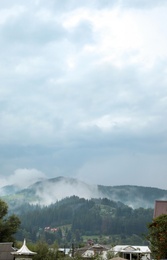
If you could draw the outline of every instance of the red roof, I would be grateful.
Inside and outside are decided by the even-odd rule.
[[[163,214],[167,214],[167,200],[161,201],[163,200],[156,200],[155,202],[154,213],[153,218],[155,218]]]

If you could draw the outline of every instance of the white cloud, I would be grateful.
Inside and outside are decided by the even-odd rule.
[[[26,12],[26,7],[25,7],[22,5],[16,5],[12,7],[8,9],[8,8],[1,9],[0,12],[0,24],[2,25],[9,21],[9,20],[14,19],[18,17],[23,14],[24,14],[25,10]]]
[[[40,199],[41,202],[40,203],[44,205],[48,205],[52,203],[55,203],[55,201],[58,201],[66,197],[69,197],[74,195],[83,198],[90,199],[93,197],[99,197],[99,193],[96,185],[92,186],[90,186],[86,183],[78,182],[77,181],[74,183],[69,183],[65,180],[59,180],[61,181],[57,182],[53,185],[53,183],[49,182],[45,182],[45,185],[38,188],[37,189],[36,194]]]
[[[1,180],[1,187],[8,185],[14,185],[21,189],[27,188],[29,186],[37,181],[41,180],[45,178],[46,178],[45,174],[35,169],[18,169],[11,175],[6,177],[2,177]]]
[[[100,118],[98,118],[89,122],[83,122],[79,125],[84,128],[91,127],[97,127],[103,131],[108,131],[118,127],[118,128],[122,126],[123,125],[128,124],[132,124],[131,119],[132,118],[124,117],[118,117],[120,116],[113,117],[109,115],[105,115]]]

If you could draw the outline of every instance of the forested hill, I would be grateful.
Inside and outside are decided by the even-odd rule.
[[[160,189],[152,187],[135,186],[131,185],[111,186],[106,186],[98,185],[98,188],[101,194],[105,197],[116,201],[120,201],[127,205],[128,205],[134,208],[140,208],[138,207],[149,208],[154,208],[155,200],[167,200],[167,190]]]
[[[155,200],[167,200],[167,190],[157,189],[159,188],[136,186],[128,185],[116,186],[112,186],[92,185],[81,181],[77,179],[64,177],[55,177],[57,178],[47,179],[37,182],[30,186],[23,189],[18,189],[18,187],[10,186],[2,187],[0,190],[0,196],[10,205],[14,208],[26,202],[32,204],[49,205],[68,197],[75,195],[81,198],[89,199],[94,198],[107,198],[114,201],[120,201],[125,204],[134,208],[144,207],[145,208],[154,208]]]
[[[142,235],[147,233],[147,224],[152,221],[153,213],[153,209],[145,209],[143,208],[133,209],[120,202],[115,202],[106,198],[102,199],[94,199],[88,200],[74,196],[72,196],[51,205],[42,207],[36,206],[25,205],[20,209],[21,229],[17,235],[18,240],[22,240],[26,235],[30,240],[35,241],[41,237],[42,238],[51,243],[56,240],[59,244],[64,243],[69,244],[75,241],[82,242],[84,236],[106,236],[110,239],[119,238],[120,242],[125,243],[129,243],[129,239],[132,237],[139,240],[133,240],[134,243],[143,244],[143,239]],[[115,241],[109,241],[113,243]]]

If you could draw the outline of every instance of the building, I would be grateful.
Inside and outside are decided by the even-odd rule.
[[[16,250],[14,247],[14,246],[13,242],[3,242],[5,243],[0,243],[0,260],[14,260],[14,257],[11,253],[11,252],[15,252]]]
[[[107,253],[109,249],[104,246],[99,244],[95,244],[95,245],[84,247],[86,248],[82,248],[78,249],[75,253],[75,256],[80,256],[81,258],[92,259],[93,257],[100,256],[102,260],[103,259],[107,259]]]
[[[38,253],[30,251],[26,245],[26,241],[25,238],[22,246],[19,250],[18,250],[10,253],[15,256],[15,260],[23,260],[27,259],[31,260],[30,259],[32,260],[33,256]]]
[[[154,209],[154,213],[153,218],[155,218],[163,214],[167,214],[167,200],[156,200],[155,203]]]
[[[113,254],[122,258],[124,258],[130,260],[150,260],[151,258],[151,251],[148,246],[140,246],[122,245],[117,245],[110,249],[110,253],[111,252],[115,253]]]

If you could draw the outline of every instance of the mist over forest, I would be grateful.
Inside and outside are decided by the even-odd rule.
[[[6,186],[1,189],[2,197],[8,204],[10,213],[17,213],[21,221],[21,226],[19,231],[16,235],[17,239],[21,240],[26,236],[29,240],[34,242],[39,239],[43,239],[50,243],[56,241],[63,246],[64,243],[69,245],[75,241],[79,244],[85,243],[86,238],[94,237],[94,242],[113,243],[119,242],[122,243],[128,243],[147,244],[145,237],[147,233],[147,226],[152,220],[155,200],[160,200],[167,198],[167,190],[163,190],[149,187],[125,185],[119,186],[115,186],[91,185],[74,178],[66,178],[61,176],[55,178],[38,181],[24,189],[18,189],[14,186]]]

